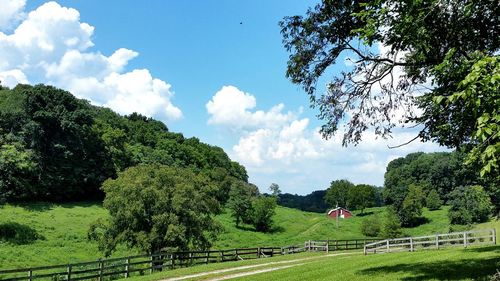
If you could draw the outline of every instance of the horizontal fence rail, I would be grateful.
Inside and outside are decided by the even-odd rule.
[[[382,253],[404,251],[415,251],[421,249],[438,249],[453,246],[461,246],[466,248],[472,245],[496,244],[496,229],[485,229],[483,230],[469,231],[449,233],[424,236],[388,239],[367,244],[364,247],[364,254],[375,253]]]
[[[260,247],[219,250],[174,252],[164,252],[153,254],[148,254],[117,258],[105,259],[80,263],[56,265],[17,269],[0,270],[0,280],[18,281],[25,280],[66,280],[96,280],[100,281],[111,280],[154,273],[153,272],[201,264],[263,258],[309,251],[328,251],[360,249],[367,243],[375,241],[371,239],[354,239],[352,240],[332,240],[308,241],[301,245],[293,245],[281,247]],[[321,243],[326,243],[327,247],[320,248]]]
[[[304,243],[304,248],[308,251],[326,251],[324,252],[343,250],[348,250],[363,249],[366,244],[378,241],[381,239],[375,238],[371,238],[369,239],[360,239],[338,240],[314,240],[316,241],[309,240]]]

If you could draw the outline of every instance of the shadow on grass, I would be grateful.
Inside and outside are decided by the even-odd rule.
[[[401,264],[396,264],[385,266],[381,266],[365,269],[357,272],[366,275],[380,275],[400,273],[411,273],[413,277],[404,277],[400,280],[412,281],[417,280],[463,280],[467,278],[470,278],[474,280],[489,280],[489,277],[495,273],[498,266],[499,258],[493,258],[483,259],[479,258],[477,259],[465,259],[454,261],[445,261],[421,263]]]
[[[475,252],[479,253],[484,252],[495,252],[500,253],[500,246],[498,245],[494,245],[496,246],[490,246],[476,247],[472,247],[464,250],[464,251],[471,252]],[[499,257],[499,261],[500,263],[500,259]]]
[[[412,224],[406,227],[407,228],[412,228],[417,227],[421,225],[431,223],[432,221],[432,220],[426,217],[417,217],[419,218],[415,218],[411,223]]]
[[[28,202],[12,203],[12,205],[23,208],[24,209],[30,211],[38,212],[49,211],[57,207],[70,208],[79,207],[83,207],[102,206],[102,201],[82,201],[80,202],[57,203],[49,202]]]
[[[42,235],[38,234],[36,230],[26,225],[21,224],[14,222],[9,222],[0,224],[0,241],[3,241],[18,245],[29,244],[39,239],[42,240],[46,239]]]
[[[372,211],[368,211],[370,212],[367,212],[356,214],[356,216],[361,217],[362,217],[374,214],[374,212]]]
[[[244,231],[255,232],[259,232],[253,226],[245,225],[238,225],[240,226],[236,226],[236,228]],[[273,226],[270,230],[265,232],[266,233],[271,233],[269,234],[276,233],[280,233],[285,231],[285,229],[283,227],[279,226]]]

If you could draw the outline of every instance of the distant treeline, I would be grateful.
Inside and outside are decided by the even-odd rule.
[[[464,164],[466,157],[465,153],[459,151],[449,152],[425,153],[421,152],[408,154],[407,156],[398,158],[389,163],[384,178],[384,187],[374,188],[374,196],[370,196],[369,205],[380,206],[385,204],[398,206],[402,205],[409,192],[409,186],[417,186],[422,189],[423,196],[427,196],[431,193],[439,201],[448,204],[455,188],[478,185],[483,187],[490,198],[497,214],[500,207],[500,182],[499,177],[480,178],[479,167],[468,166]],[[345,180],[334,180],[328,189],[315,191],[307,195],[300,195],[287,193],[279,195],[279,205],[311,212],[323,212],[336,205],[351,208],[357,208],[351,202],[363,192],[355,190],[355,185]],[[328,204],[328,196],[330,199]]]
[[[104,194],[100,187],[107,178],[116,178],[118,173],[130,167],[142,164],[155,164],[190,169],[197,173],[202,173],[213,181],[218,199],[222,202],[227,201],[231,183],[237,180],[247,182],[248,178],[245,168],[239,164],[230,160],[226,153],[221,148],[203,143],[196,138],[185,138],[182,134],[170,132],[164,123],[135,113],[127,116],[122,116],[107,108],[90,105],[87,101],[76,98],[67,91],[44,85],[18,85],[13,90],[0,86],[0,200],[13,201],[32,201],[36,200],[57,201],[102,199]]]
[[[301,195],[286,193],[279,195],[278,204],[285,207],[293,208],[303,210],[301,211],[316,212],[321,213],[326,211],[329,207],[324,198],[327,190],[318,190],[306,195]]]

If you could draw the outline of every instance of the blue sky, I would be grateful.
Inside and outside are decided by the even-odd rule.
[[[164,121],[171,131],[182,132],[188,137],[195,136],[207,143],[220,146],[235,160],[246,166],[251,180],[264,191],[273,182],[278,183],[283,191],[302,194],[327,187],[329,182],[335,179],[346,178],[356,183],[383,184],[383,174],[388,161],[415,151],[432,151],[443,150],[434,144],[415,143],[397,150],[387,148],[388,144],[399,144],[413,137],[414,131],[397,130],[392,140],[383,141],[368,132],[361,146],[344,148],[340,144],[340,135],[329,141],[322,140],[317,133],[317,127],[321,125],[315,116],[317,112],[310,108],[307,94],[284,77],[288,55],[282,45],[278,22],[285,16],[303,13],[317,1],[102,1],[87,0],[47,2],[43,1],[0,0],[0,65],[0,79],[5,85],[13,86],[17,83],[49,83],[68,90],[99,105],[108,106],[123,114],[137,111]],[[346,66],[342,60],[329,71],[335,72]],[[324,88],[325,78],[320,83],[320,91]]]

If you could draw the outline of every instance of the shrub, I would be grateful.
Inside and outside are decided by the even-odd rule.
[[[427,196],[426,201],[426,207],[430,210],[436,210],[440,209],[443,203],[444,202],[440,199],[439,195],[435,189],[431,190]]]
[[[381,229],[381,224],[379,218],[376,216],[366,217],[362,222],[361,227],[361,231],[363,235],[371,237],[375,237],[379,236]]]
[[[252,205],[253,209],[253,216],[255,229],[262,232],[266,232],[270,231],[273,223],[273,217],[275,213],[276,204],[277,205],[275,197],[267,197],[261,196],[254,200]]]
[[[396,212],[393,207],[387,207],[382,231],[382,235],[386,238],[394,238],[402,236],[401,224],[398,217]]]
[[[490,197],[488,195],[481,186],[475,185],[477,186],[458,187],[452,192],[450,194],[450,207],[448,215],[451,223],[464,225],[482,222],[486,221],[489,217],[493,208]]]

